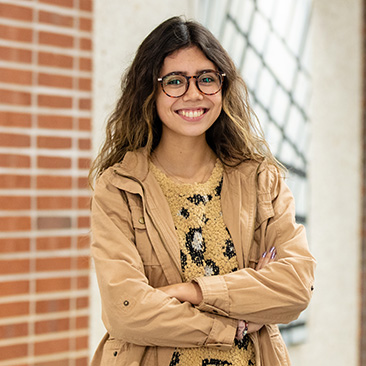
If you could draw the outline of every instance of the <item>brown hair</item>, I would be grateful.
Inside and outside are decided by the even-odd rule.
[[[121,95],[113,112],[107,121],[105,141],[91,168],[89,177],[99,176],[105,169],[122,160],[127,151],[133,151],[145,146],[150,154],[157,145],[161,136],[161,122],[156,112],[155,101],[158,85],[157,79],[166,57],[179,49],[197,46],[209,60],[215,64],[220,71],[226,73],[222,90],[222,110],[220,116],[206,133],[207,142],[223,163],[227,165],[234,166],[248,159],[260,161],[266,158],[281,170],[284,170],[271,153],[258,122],[248,103],[248,91],[233,62],[227,53],[212,33],[200,24],[194,21],[187,21],[179,17],[172,17],[162,23],[147,36],[138,49],[134,60],[122,79],[121,88]]]

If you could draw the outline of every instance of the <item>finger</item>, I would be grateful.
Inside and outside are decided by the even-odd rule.
[[[263,253],[263,254],[259,260],[257,266],[256,265],[256,270],[259,270],[263,268],[270,263],[274,261],[276,256],[276,252],[275,247],[272,247],[267,253],[267,251]]]
[[[263,268],[264,265],[263,264],[267,255],[267,252],[264,252],[260,258],[256,266],[256,270],[261,270],[259,269]]]

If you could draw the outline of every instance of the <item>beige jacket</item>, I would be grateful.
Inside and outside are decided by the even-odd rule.
[[[188,303],[181,303],[155,288],[181,282],[180,248],[167,201],[149,168],[145,151],[127,153],[122,163],[107,169],[97,181],[92,206],[92,228],[93,238],[92,251],[102,299],[102,318],[108,332],[101,342],[93,358],[92,366],[129,365],[168,366],[175,347],[194,347],[207,346],[227,350],[232,346],[236,331],[237,319],[266,324],[260,331],[251,335],[256,350],[257,366],[285,366],[290,364],[286,349],[275,323],[287,323],[297,318],[309,303],[313,288],[315,261],[308,249],[304,228],[296,224],[294,218],[294,204],[292,195],[275,168],[264,163],[246,162],[235,168],[225,168],[222,192],[222,212],[236,249],[240,270],[229,274],[209,277],[196,278],[203,292],[203,302],[195,307]],[[262,253],[273,246],[277,249],[277,260],[259,271],[253,269]]]

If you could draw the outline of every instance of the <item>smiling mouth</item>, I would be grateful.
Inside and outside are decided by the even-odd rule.
[[[177,112],[176,113],[184,117],[189,118],[196,118],[200,117],[208,111],[209,110],[205,108],[202,108],[198,109],[191,110],[187,109],[183,109],[177,110]]]

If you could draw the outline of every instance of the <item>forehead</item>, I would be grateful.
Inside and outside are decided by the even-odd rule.
[[[163,75],[174,71],[178,71],[190,74],[194,74],[198,72],[203,70],[210,69],[216,70],[217,68],[213,62],[208,59],[202,51],[198,48],[194,46],[194,47],[180,49],[165,58],[161,72]]]

